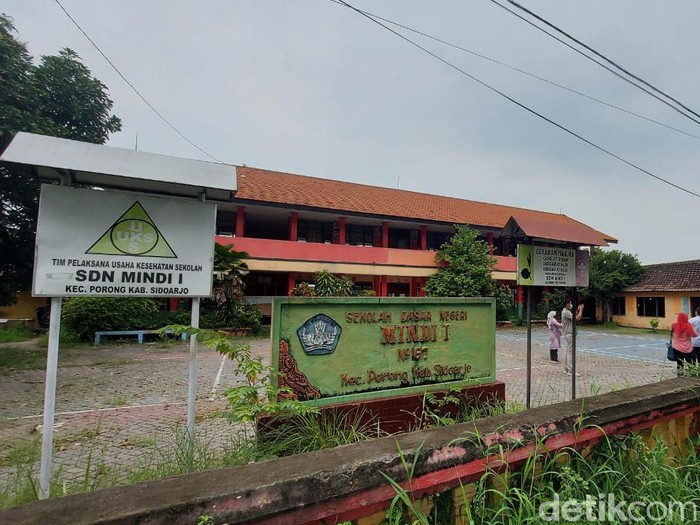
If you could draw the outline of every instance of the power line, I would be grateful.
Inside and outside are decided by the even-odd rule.
[[[646,93],[695,123],[700,125],[700,120],[693,116],[688,114],[678,107],[657,95],[648,89],[634,82],[622,74],[609,67],[563,40],[542,28],[526,18],[498,2],[497,0],[490,0],[491,2],[524,21],[533,27],[561,43],[575,52],[605,69],[622,80],[628,83]],[[689,110],[692,114],[697,115],[691,110]]]
[[[376,14],[363,10],[358,10],[362,13],[435,41],[458,50],[465,52],[482,59],[523,74],[540,81],[570,92],[597,103],[636,117],[699,140],[700,136],[692,134],[680,129],[607,102],[596,98],[577,90],[556,82],[487,56],[413,28],[391,20]],[[339,0],[329,0],[339,5],[343,5]]]
[[[223,161],[215,157],[204,150],[192,141],[181,132],[150,103],[138,90],[121,72],[117,67],[106,55],[63,6],[59,0],[54,0],[60,8],[78,29],[124,81],[138,96],[156,115],[183,139],[202,153],[216,162],[222,163]]]
[[[632,73],[617,63],[560,28],[513,0],[506,0],[517,8],[529,14],[547,25],[559,33],[565,36],[602,59],[627,75],[642,83],[654,91],[671,100],[697,117],[700,117],[700,115],[670,95],[659,89],[647,81]]]
[[[569,129],[553,120],[534,110],[487,83],[481,80],[448,61],[379,21],[366,14],[343,0],[329,0],[340,3],[400,38],[446,65],[506,99],[523,109],[593,147],[622,162],[662,182],[694,196],[700,197],[700,194],[694,192],[659,176],[649,171],[642,168]]]

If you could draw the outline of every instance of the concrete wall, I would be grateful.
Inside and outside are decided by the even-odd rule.
[[[395,493],[381,473],[407,485],[403,461],[411,465],[415,455],[419,454],[411,487],[415,499],[464,486],[468,487],[482,477],[491,461],[505,462],[514,469],[532,453],[538,442],[551,451],[590,447],[606,435],[639,432],[664,439],[681,454],[687,437],[696,435],[700,418],[700,379],[678,378],[658,383],[587,398],[585,403],[573,401],[454,426],[398,435],[343,447],[233,468],[193,474],[90,493],[47,500],[0,512],[0,523],[19,525],[46,523],[57,525],[99,524],[104,525],[146,524],[193,525],[201,515],[211,515],[217,523],[277,524],[334,523],[351,520],[356,524],[372,525],[380,522]],[[504,445],[505,455],[487,456],[494,445]],[[596,424],[581,427],[581,419]],[[463,439],[469,435],[479,437],[470,442]]]

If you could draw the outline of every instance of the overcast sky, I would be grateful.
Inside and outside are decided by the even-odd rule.
[[[566,214],[620,240],[617,248],[636,255],[645,264],[700,258],[699,198],[663,183],[599,151],[519,107],[349,9],[326,0],[60,0],[65,8],[144,97],[190,140],[220,161],[319,177],[390,187]],[[355,6],[636,113],[700,137],[700,126],[616,77],[487,0],[433,1],[386,0],[380,1],[353,0]],[[699,39],[700,3],[696,0],[521,0],[524,5],[700,113]],[[426,38],[398,29],[427,49],[534,110],[661,178],[700,194],[700,140],[610,108]],[[163,123],[123,81],[52,0],[3,0],[0,10],[13,17],[18,34],[35,59],[68,46],[77,52],[96,77],[106,84],[124,128],[108,144],[133,149],[137,137],[142,151],[210,160]]]

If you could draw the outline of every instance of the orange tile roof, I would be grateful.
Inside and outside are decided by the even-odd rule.
[[[564,235],[545,238],[568,241],[581,244],[607,245],[606,241],[617,242],[612,237],[589,227],[564,215],[435,195],[318,178],[248,167],[236,166],[238,188],[236,194],[236,199],[324,209],[340,212],[351,212],[416,220],[424,220],[496,228],[503,228],[512,216],[517,215],[519,221],[529,221],[539,224],[548,224],[549,235]]]
[[[644,266],[645,274],[642,281],[625,289],[624,292],[695,292],[700,291],[700,260],[691,260],[689,261],[683,261],[650,265]]]

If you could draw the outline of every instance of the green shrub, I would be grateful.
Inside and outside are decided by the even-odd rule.
[[[125,297],[105,298],[78,297],[67,300],[63,308],[62,323],[66,330],[73,333],[83,340],[93,339],[95,331],[108,330],[123,330],[152,329],[157,327],[158,303],[154,300],[145,298]]]

